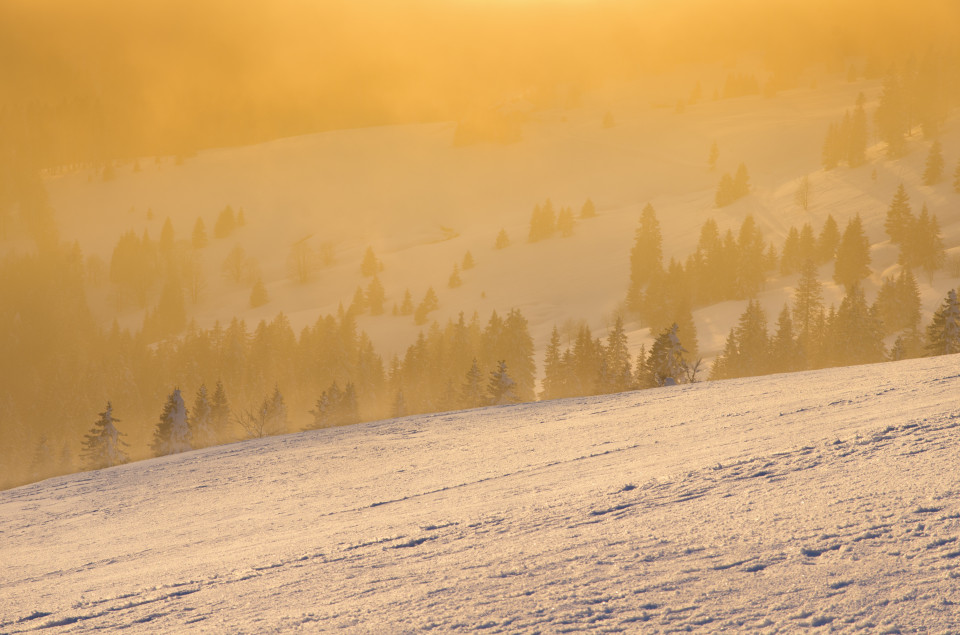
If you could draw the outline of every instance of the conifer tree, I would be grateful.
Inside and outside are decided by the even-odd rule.
[[[362,287],[358,286],[355,290],[355,292],[347,311],[353,316],[362,315],[367,309],[368,305],[366,296]]]
[[[804,175],[800,180],[796,191],[795,192],[795,201],[804,211],[808,211],[811,200],[811,183],[808,175]]]
[[[584,203],[581,209],[580,214],[580,219],[587,219],[595,217],[597,214],[596,209],[594,204],[589,197]]]
[[[681,383],[686,375],[689,367],[685,358],[686,350],[680,341],[678,333],[678,325],[675,323],[660,333],[651,348],[647,363],[650,374],[656,386],[662,386]]]
[[[384,269],[381,262],[377,258],[372,248],[368,246],[361,263],[361,274],[365,277],[372,277]]]
[[[475,268],[475,261],[469,249],[464,255],[462,263],[461,268],[465,271]]]
[[[830,123],[828,129],[822,149],[821,156],[821,162],[825,170],[829,171],[834,169],[838,166],[841,155],[841,146],[840,131],[836,123]]]
[[[713,141],[710,148],[708,156],[708,164],[710,171],[715,171],[719,157],[719,149],[716,141]]]
[[[603,352],[606,370],[605,382],[601,382],[601,391],[608,393],[613,393],[626,391],[632,386],[633,380],[630,355],[627,347],[628,343],[622,317],[618,315],[608,337],[607,344]]]
[[[930,186],[937,184],[942,180],[945,164],[941,145],[939,140],[935,140],[932,145],[927,158],[923,175],[923,181],[925,185]]]
[[[841,237],[838,226],[832,215],[828,215],[827,219],[825,220],[816,244],[816,262],[820,264],[831,262],[835,257],[837,248],[839,244]]]
[[[501,229],[496,238],[495,243],[495,249],[503,249],[510,246],[510,240],[504,228]]]
[[[205,384],[201,384],[194,401],[190,423],[193,445],[198,448],[207,447],[216,444],[216,431],[214,427],[211,405]]]
[[[839,284],[849,288],[870,275],[870,244],[864,233],[861,219],[858,214],[849,221],[837,250],[834,275],[834,280]]]
[[[857,167],[866,163],[866,150],[868,138],[867,121],[867,116],[864,108],[866,99],[862,91],[858,96],[854,113],[851,119],[851,124],[846,157],[847,162],[850,167]]]
[[[828,343],[826,343],[828,358],[834,365],[862,364],[883,361],[884,351],[880,321],[867,305],[862,288],[857,282],[847,288],[847,292],[829,327]]]
[[[497,368],[491,372],[487,390],[488,396],[488,403],[492,405],[501,405],[514,403],[518,403],[520,400],[515,391],[515,383],[507,371],[507,365],[504,360],[500,360],[497,364]]]
[[[191,433],[188,420],[187,410],[178,387],[167,398],[159,421],[154,431],[154,436],[151,448],[156,457],[183,452],[191,449]]]
[[[385,291],[377,275],[375,274],[368,285],[366,291],[366,298],[371,315],[380,315],[384,313]]]
[[[748,172],[745,164],[740,162],[733,179],[733,190],[734,200],[737,200],[746,196],[750,193],[750,182]]]
[[[399,314],[404,316],[413,314],[414,310],[413,302],[411,293],[409,289],[405,289],[404,297],[399,309]]]
[[[414,313],[414,318],[415,324],[420,325],[426,324],[428,314],[433,311],[439,309],[439,302],[435,292],[430,286],[421,302],[417,307]]]
[[[544,361],[544,375],[540,400],[550,400],[565,396],[563,392],[563,374],[564,370],[562,362],[559,330],[555,325],[551,333],[551,337],[546,349]]]
[[[269,296],[262,280],[263,279],[258,276],[251,290],[249,302],[251,308],[257,308],[266,304],[269,302]]]
[[[933,356],[960,353],[960,304],[956,289],[950,289],[943,302],[934,314],[932,322],[927,328],[926,349],[928,355]]]
[[[716,207],[723,207],[735,201],[736,200],[734,182],[729,173],[724,173],[719,182],[715,196],[715,203]]]
[[[930,215],[924,205],[910,235],[905,242],[901,252],[907,251],[912,254],[908,257],[910,262],[922,268],[932,282],[933,273],[942,268],[946,260],[946,255],[938,221],[936,215]]]
[[[784,305],[776,323],[776,331],[771,343],[770,372],[794,372],[802,369],[804,365],[801,347],[796,338],[794,332],[789,305]]]
[[[885,229],[892,242],[895,244],[902,245],[915,220],[909,202],[909,197],[902,182],[901,182],[892,200],[886,216],[885,225]]]
[[[474,358],[468,371],[466,374],[464,383],[461,390],[460,401],[462,407],[468,409],[483,406],[485,402],[484,388],[482,382],[482,375],[476,358]]]
[[[462,285],[462,281],[460,275],[460,271],[458,263],[454,263],[453,270],[449,278],[448,283],[448,288],[456,288]]]
[[[212,399],[210,407],[210,422],[213,433],[213,437],[217,443],[222,442],[227,439],[230,420],[230,409],[222,380],[218,379]]]
[[[895,74],[890,74],[884,81],[880,102],[875,115],[878,136],[887,143],[887,153],[889,157],[897,157],[903,154],[905,146],[905,135],[909,128],[908,116],[905,105],[904,92],[898,79]]]
[[[208,242],[207,233],[202,218],[198,217],[194,226],[192,234],[192,244],[195,249],[201,249],[207,246]]]
[[[635,311],[640,311],[640,298],[644,287],[652,278],[663,271],[662,235],[655,211],[651,204],[647,203],[641,214],[639,225],[635,233],[635,241],[630,253],[631,270],[630,275],[630,288],[628,294],[628,306]]]
[[[81,455],[87,469],[96,470],[125,463],[129,460],[120,445],[125,445],[120,438],[121,434],[114,425],[118,420],[113,417],[111,404],[109,401],[105,411],[99,414],[99,418],[85,438]]]
[[[780,273],[785,276],[790,275],[798,270],[801,262],[799,251],[799,233],[795,226],[791,226],[789,230],[783,246],[780,262]]]
[[[214,227],[214,237],[219,239],[228,237],[233,233],[236,227],[236,221],[232,207],[228,204],[219,214]]]

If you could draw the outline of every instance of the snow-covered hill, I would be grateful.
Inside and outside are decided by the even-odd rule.
[[[387,293],[387,315],[359,320],[385,359],[413,343],[420,328],[409,317],[393,318],[389,311],[409,287],[416,303],[431,285],[441,298],[437,321],[518,308],[527,316],[540,360],[553,326],[584,319],[602,337],[625,299],[629,278],[629,255],[641,208],[652,202],[662,225],[665,257],[684,260],[695,248],[702,224],[712,216],[722,231],[737,231],[745,216],[752,213],[766,239],[781,247],[790,227],[810,222],[816,232],[831,213],[843,229],[848,219],[860,213],[872,245],[874,275],[864,284],[871,303],[883,276],[897,273],[897,252],[882,229],[885,212],[900,181],[905,182],[916,214],[924,203],[938,217],[950,255],[960,252],[960,215],[949,177],[933,188],[921,184],[929,144],[918,132],[910,137],[906,158],[888,161],[879,142],[871,147],[866,166],[823,172],[820,153],[828,125],[839,121],[863,91],[872,114],[881,91],[880,82],[821,78],[818,87],[786,91],[773,98],[756,96],[700,102],[679,115],[671,108],[651,108],[651,93],[635,86],[589,95],[575,108],[529,112],[519,143],[454,146],[455,122],[332,131],[245,147],[204,151],[178,165],[170,158],[120,166],[113,181],[83,171],[49,178],[47,185],[63,237],[108,264],[119,235],[131,230],[158,239],[165,219],[171,218],[177,240],[188,241],[197,217],[212,231],[218,212],[227,204],[244,209],[248,225],[232,237],[214,241],[198,254],[207,285],[188,312],[203,327],[243,316],[251,327],[283,310],[296,331],[349,303],[358,285],[367,285],[358,268],[365,249],[371,245],[386,266],[380,277]],[[578,223],[573,236],[526,245],[531,210],[549,197],[555,207],[570,206],[576,214],[589,196],[597,204],[598,218]],[[695,310],[701,352],[708,360],[718,353],[746,303],[742,300]],[[237,244],[258,261],[271,302],[254,310],[249,307],[250,287],[224,282],[220,264]],[[303,239],[313,249],[332,244],[336,260],[303,285],[290,280],[287,264],[292,244]],[[749,168],[752,195],[719,210],[713,200],[721,174],[734,171],[741,161]],[[144,310],[128,304],[119,314],[106,282],[91,299],[105,327],[117,316],[122,326],[140,329]],[[941,271],[932,281],[921,280],[925,321],[958,280]],[[796,276],[770,281],[760,299],[772,320],[792,294]],[[954,117],[941,137],[949,173],[957,163],[960,133]],[[478,266],[462,275],[462,287],[447,289],[449,274],[469,249]],[[793,199],[802,176],[811,175],[811,206],[806,212]],[[831,282],[832,266],[821,270],[827,304],[839,304],[843,292]],[[633,354],[651,338],[637,322],[627,325]],[[494,239],[503,227],[514,243],[509,249],[494,250]],[[717,170],[710,171],[707,157],[714,141],[720,152]],[[613,128],[601,125],[607,111],[616,118]]]
[[[36,483],[0,493],[0,633],[127,629],[144,632],[287,632],[291,630],[549,632],[576,630],[665,632],[674,630],[781,631],[825,625],[840,631],[895,632],[960,629],[960,355],[929,359],[674,387],[615,395],[412,417],[234,444]]]

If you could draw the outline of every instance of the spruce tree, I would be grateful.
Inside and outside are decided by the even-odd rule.
[[[827,348],[828,359],[835,365],[847,365],[879,362],[884,360],[883,336],[880,321],[874,312],[870,310],[865,299],[863,289],[857,282],[847,288],[847,292],[829,328]]]
[[[715,205],[719,208],[728,205],[736,200],[734,181],[729,173],[724,173],[719,181],[715,197]]]
[[[818,238],[816,248],[817,256],[816,261],[821,264],[831,262],[835,257],[837,248],[839,244],[841,237],[838,226],[832,215],[829,215],[825,221]]]
[[[368,285],[366,291],[366,298],[370,314],[376,316],[384,313],[385,291],[377,275],[375,274]]]
[[[462,408],[476,408],[484,405],[486,401],[482,381],[482,375],[476,358],[474,358],[469,369],[466,374],[464,383],[461,389],[460,401]]]
[[[934,314],[931,324],[927,327],[926,350],[928,355],[933,356],[960,353],[960,304],[956,289],[950,289],[947,294],[942,304]]]
[[[360,266],[361,274],[365,277],[372,277],[383,269],[381,262],[377,258],[372,248],[368,246],[367,250],[366,250]]]
[[[857,167],[866,163],[866,151],[868,138],[867,121],[867,116],[865,110],[865,103],[866,99],[862,91],[858,96],[855,109],[851,121],[850,136],[849,134],[846,159],[850,167]]]
[[[903,154],[905,147],[905,134],[909,129],[909,125],[904,92],[898,79],[895,74],[890,74],[884,81],[880,102],[875,115],[878,135],[881,139],[887,143],[887,156],[892,157],[898,157]]]
[[[749,175],[745,164],[740,162],[733,179],[733,190],[734,200],[737,200],[746,196],[749,195],[751,189]]]
[[[89,434],[85,436],[81,456],[87,469],[96,470],[125,463],[129,460],[120,445],[126,445],[120,438],[121,434],[114,425],[119,421],[112,416],[112,405],[109,401],[105,411],[99,414],[99,418],[95,423]]]
[[[596,209],[594,204],[589,197],[584,203],[581,209],[580,214],[580,219],[587,219],[595,217],[597,214]]]
[[[403,300],[399,308],[399,314],[404,316],[413,314],[414,309],[411,292],[408,288],[405,291]]]
[[[469,249],[464,255],[461,266],[461,268],[465,271],[475,268],[475,261]]]
[[[785,276],[795,273],[799,268],[801,261],[799,254],[799,233],[795,226],[791,226],[789,230],[783,246],[780,263],[780,273]]]
[[[201,384],[194,401],[190,422],[194,446],[198,448],[207,447],[216,444],[216,433],[213,422],[212,409],[205,384]]]
[[[189,426],[187,410],[178,387],[168,397],[157,425],[154,431],[154,436],[151,448],[156,456],[160,456],[187,451],[191,449],[191,432]]]
[[[236,221],[232,207],[228,204],[219,214],[214,227],[214,237],[219,239],[227,237],[233,233],[236,227]]]
[[[501,405],[514,403],[518,403],[520,400],[515,391],[515,383],[507,371],[507,365],[504,360],[500,360],[497,364],[497,368],[491,372],[487,390],[488,396],[488,403],[492,405]]]
[[[507,233],[502,227],[496,238],[494,247],[497,249],[503,249],[511,245],[510,240]]]
[[[212,399],[210,407],[210,422],[213,432],[213,437],[216,443],[224,442],[228,437],[230,422],[230,409],[222,380],[218,379]]]
[[[249,299],[249,304],[251,308],[257,308],[266,304],[269,302],[269,296],[261,277],[257,277],[251,290],[251,293]]]
[[[939,140],[935,140],[932,145],[927,158],[923,175],[923,181],[925,185],[930,186],[937,184],[942,179],[945,166],[941,145]]]
[[[429,313],[439,308],[439,302],[436,294],[432,287],[429,287],[424,297],[421,302],[417,307],[414,313],[414,318],[415,324],[420,325],[426,324]]]
[[[678,331],[679,326],[675,323],[660,333],[651,348],[647,363],[650,370],[654,383],[658,386],[677,384],[683,382],[689,367],[685,358],[686,350],[680,341]]]
[[[600,386],[604,392],[611,393],[627,391],[633,383],[630,354],[627,347],[628,343],[622,317],[618,315],[608,337],[607,344],[604,350],[604,357],[607,370],[604,385]]]
[[[540,400],[549,400],[563,397],[563,367],[561,354],[560,337],[558,329],[555,325],[551,333],[551,337],[546,349],[544,361],[544,375]]]
[[[655,211],[651,204],[647,203],[642,212],[635,234],[634,244],[630,253],[630,288],[628,294],[628,305],[635,311],[640,309],[640,298],[643,289],[652,278],[663,270],[662,235]]]
[[[452,289],[458,287],[462,285],[462,280],[460,276],[460,271],[458,263],[454,263],[452,272],[448,280],[448,287]]]
[[[794,372],[802,369],[804,365],[802,351],[794,332],[789,305],[784,305],[777,321],[775,334],[771,343],[771,361],[770,368],[771,372]]]
[[[834,275],[834,280],[839,284],[849,288],[871,274],[869,266],[871,261],[869,241],[864,233],[861,219],[858,214],[849,221],[837,250]]]
[[[914,220],[909,202],[909,197],[902,182],[901,182],[892,200],[886,216],[885,225],[885,229],[892,242],[895,244],[902,245],[915,219]]]

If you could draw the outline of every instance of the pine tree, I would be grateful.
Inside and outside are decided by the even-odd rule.
[[[194,226],[192,234],[192,244],[195,249],[201,249],[207,246],[208,242],[208,239],[205,227],[202,218],[198,217]]]
[[[828,129],[822,149],[821,160],[824,169],[828,171],[834,169],[838,166],[842,151],[841,146],[840,131],[836,123],[830,123]]]
[[[165,258],[171,258],[173,251],[175,237],[172,222],[169,215],[165,220],[161,230],[160,238],[158,244],[158,252]]]
[[[904,185],[900,183],[888,210],[885,223],[885,229],[891,240],[895,244],[902,245],[909,231],[915,220],[909,202],[909,197],[906,192]]]
[[[930,186],[937,184],[942,180],[945,164],[941,145],[939,140],[935,140],[932,145],[927,158],[925,168],[923,175],[923,181],[925,185]]]
[[[249,300],[250,308],[257,308],[266,304],[269,302],[269,296],[262,280],[262,278],[258,277],[255,282],[252,288]]]
[[[837,250],[834,275],[834,280],[839,284],[849,288],[870,275],[870,244],[863,231],[862,222],[858,214],[849,221]]]
[[[464,255],[461,266],[462,270],[466,271],[475,268],[475,261],[469,249]]]
[[[125,463],[129,460],[120,445],[125,445],[120,438],[121,434],[114,425],[118,420],[113,418],[112,405],[109,401],[105,411],[99,414],[99,418],[85,438],[81,455],[87,469],[96,470]]]
[[[580,214],[580,219],[587,219],[595,217],[597,214],[596,209],[594,204],[589,197],[584,203],[581,209]]]
[[[511,245],[510,240],[505,229],[501,228],[501,229],[496,238],[495,243],[495,249],[503,249]]]
[[[946,261],[946,255],[938,221],[936,215],[929,215],[925,204],[914,227],[914,231],[906,242],[914,256],[910,259],[923,269],[932,282],[933,273],[942,268]]]
[[[551,333],[551,337],[546,349],[544,361],[544,375],[540,400],[547,400],[556,399],[565,396],[563,389],[564,384],[563,379],[564,370],[562,362],[559,331],[555,325]]]
[[[905,105],[904,92],[896,75],[890,74],[884,81],[883,90],[878,108],[875,115],[878,136],[887,143],[887,153],[889,157],[897,157],[903,154],[905,147],[905,135],[909,128],[908,118]]]
[[[504,360],[500,360],[497,364],[497,368],[491,372],[487,390],[488,394],[488,403],[492,405],[501,405],[515,403],[521,401],[515,392],[515,383],[507,371],[507,365]]]
[[[783,246],[780,262],[780,273],[785,276],[795,273],[799,268],[801,261],[799,253],[799,233],[795,226],[791,226],[789,230]]]
[[[191,449],[191,432],[189,426],[187,411],[179,389],[177,388],[169,395],[165,404],[159,421],[154,431],[154,436],[151,448],[156,456],[160,456],[187,451]]]
[[[379,277],[375,274],[368,285],[366,291],[366,299],[371,315],[380,315],[384,313],[385,290],[379,280]]]
[[[201,384],[196,395],[190,420],[190,424],[194,446],[198,448],[207,447],[216,444],[216,431],[214,427],[211,404],[209,400],[205,384]]]
[[[926,350],[928,355],[933,356],[960,353],[960,302],[958,298],[956,289],[950,289],[947,294],[942,304],[934,314],[933,319],[927,330]]]
[[[724,173],[719,182],[715,196],[715,204],[718,208],[723,207],[735,201],[736,199],[734,182],[729,173]]]

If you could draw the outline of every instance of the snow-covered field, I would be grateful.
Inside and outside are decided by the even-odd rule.
[[[804,626],[867,632],[957,631],[960,622],[960,355],[929,359],[674,387],[623,394],[405,418],[234,444],[53,479],[0,493],[0,633],[124,629],[146,632],[414,631],[559,632],[574,630],[665,632],[674,630],[795,631]]]

